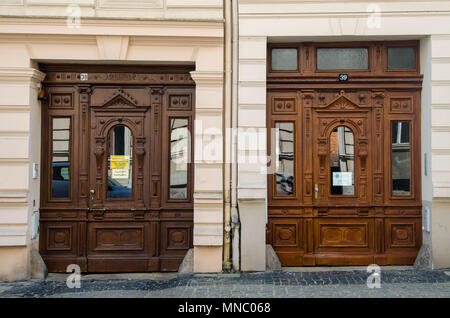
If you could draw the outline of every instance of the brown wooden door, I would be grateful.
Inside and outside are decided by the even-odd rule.
[[[194,89],[192,80],[187,72],[191,68],[119,68],[58,66],[46,65],[45,69],[47,74],[46,87],[47,98],[43,104],[43,123],[40,251],[50,272],[65,272],[68,264],[78,264],[83,272],[121,272],[176,271],[188,249],[192,247],[192,219],[193,215],[192,184],[193,176],[192,159],[192,140],[188,134],[193,128]],[[174,158],[182,156],[187,160],[179,164],[174,162]],[[87,74],[88,81],[80,79],[82,74]]]
[[[422,77],[418,73],[418,42],[374,42],[369,43],[293,43],[269,45],[268,52],[270,57],[273,49],[287,49],[291,55],[293,50],[297,51],[297,61],[291,61],[292,70],[275,71],[269,58],[267,104],[267,126],[273,129],[268,140],[268,149],[271,156],[270,173],[268,177],[268,209],[267,242],[273,246],[283,266],[348,265],[376,265],[413,264],[421,244],[421,171],[420,138],[420,93]],[[348,70],[349,81],[340,82],[338,71],[318,69],[316,51],[321,47],[367,48],[367,70]],[[416,52],[415,67],[407,70],[388,69],[387,55],[389,47],[408,47]]]
[[[145,87],[134,88],[114,87],[97,87],[92,94],[90,109],[90,141],[89,145],[90,159],[89,216],[87,226],[87,265],[89,271],[144,271],[148,269],[149,256],[156,255],[155,245],[152,241],[158,238],[157,233],[151,233],[156,230],[149,222],[144,222],[145,206],[144,193],[148,178],[152,157],[159,154],[150,152],[149,146],[150,118],[150,97]]]
[[[372,213],[371,199],[372,187],[370,180],[373,180],[371,154],[373,132],[372,127],[372,111],[371,106],[354,101],[357,96],[364,93],[355,91],[346,92],[342,91],[317,91],[321,98],[319,102],[313,106],[313,133],[312,137],[313,149],[313,178],[314,182],[313,197],[313,215],[318,215],[313,221],[313,232],[314,252],[321,254],[321,258],[316,258],[316,264],[368,264],[373,263],[373,258],[375,242],[374,221],[371,217]]]

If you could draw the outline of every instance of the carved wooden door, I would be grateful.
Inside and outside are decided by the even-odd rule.
[[[312,136],[313,152],[313,214],[318,216],[313,222],[314,232],[313,239],[316,253],[326,254],[331,264],[333,263],[332,253],[341,253],[341,263],[343,254],[348,253],[347,262],[352,263],[364,263],[362,254],[374,254],[374,221],[369,216],[372,188],[371,182],[372,178],[371,154],[373,132],[372,127],[372,106],[366,102],[370,92],[360,91],[317,90],[318,100],[313,106],[312,111],[313,132]],[[355,257],[352,253],[361,255]]]
[[[314,199],[315,205],[367,205],[367,182],[370,165],[367,161],[369,146],[367,134],[370,129],[370,107],[357,105],[342,91],[338,94],[321,94],[321,100],[323,104],[315,105],[314,110],[314,137],[313,142],[315,146],[314,153],[315,160],[314,175]],[[324,100],[327,95],[331,102]]]
[[[402,90],[318,88],[296,91],[272,91],[268,93],[268,123],[273,129],[268,146],[272,154],[273,174],[268,175],[269,201],[269,219],[267,231],[267,241],[272,244],[284,266],[396,264],[411,264],[414,260],[421,243],[420,230],[420,169],[419,142],[420,138],[419,119],[420,92],[416,89]]]
[[[421,220],[421,177],[420,122],[422,77],[419,70],[419,43],[415,41],[393,42],[313,43],[276,43],[268,45],[267,90],[267,127],[273,129],[267,144],[271,159],[268,180],[268,209],[267,242],[273,246],[283,266],[348,265],[386,265],[413,264],[422,243]]]
[[[151,238],[156,236],[151,233],[150,224],[143,222],[145,210],[144,192],[149,173],[149,169],[152,159],[148,141],[150,128],[150,99],[149,90],[145,88],[99,87],[93,91],[91,98],[90,131],[90,150],[91,156],[89,197],[90,213],[89,221],[87,225],[87,247],[88,267],[89,271],[107,271],[112,268],[116,271],[129,271],[139,266],[139,259],[155,253]],[[117,260],[112,263],[107,261],[108,258]],[[154,153],[155,158],[160,153]],[[110,222],[115,218],[117,222]]]
[[[43,70],[47,73],[42,112],[42,167],[40,213],[40,252],[50,272],[65,272],[68,265],[77,264],[83,272],[123,272],[176,271],[188,250],[193,247],[193,142],[190,134],[193,130],[195,87],[189,73],[194,69],[190,66],[159,67],[44,65]]]

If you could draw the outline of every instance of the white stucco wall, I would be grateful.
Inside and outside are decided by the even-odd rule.
[[[44,1],[29,0],[4,2],[0,3],[0,14],[25,15],[29,17],[4,17],[0,19],[0,147],[0,260],[0,280],[18,280],[30,278],[29,255],[31,246],[37,248],[38,242],[30,239],[31,215],[39,206],[39,179],[32,179],[32,162],[40,163],[40,104],[37,99],[37,85],[45,75],[36,69],[37,62],[94,63],[98,64],[111,63],[122,64],[183,63],[196,64],[192,77],[196,83],[196,102],[195,117],[199,124],[194,135],[194,143],[207,147],[213,135],[221,150],[223,99],[223,27],[221,1],[142,1],[99,1],[81,0],[77,1],[84,9],[79,28],[67,28],[66,18],[30,17],[36,15],[63,15],[68,1],[54,1],[54,6],[43,5]],[[220,153],[214,158],[199,155],[201,148],[195,147],[194,212],[194,271],[217,272],[222,270],[223,208],[222,158]],[[126,11],[131,20],[107,19],[107,15],[118,16]],[[144,12],[153,12],[145,17],[160,18],[140,20],[140,15]],[[102,19],[86,17],[90,15],[102,16]],[[215,131],[207,130],[210,126],[217,127]],[[164,7],[152,7],[160,3]],[[94,3],[104,8],[93,7]],[[122,10],[126,5],[129,10]]]

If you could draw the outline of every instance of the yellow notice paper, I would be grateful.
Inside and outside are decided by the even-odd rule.
[[[129,156],[111,156],[110,159],[111,169],[115,170],[118,169],[129,169]]]

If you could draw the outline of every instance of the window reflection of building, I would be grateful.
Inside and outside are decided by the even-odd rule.
[[[405,121],[403,122],[392,122],[392,189],[393,195],[411,195],[410,186],[410,178],[411,174],[410,170],[411,166],[410,159],[410,123]]]
[[[340,126],[333,130],[330,136],[330,163],[331,185],[331,194],[340,195],[354,195],[354,137],[352,132],[348,127]],[[332,176],[338,176],[338,182]]]
[[[108,137],[109,152],[108,161],[108,185],[107,198],[117,198],[128,199],[132,197],[132,191],[133,175],[132,171],[133,163],[133,136],[129,128],[123,125],[119,125],[112,128]]]
[[[59,198],[57,199],[69,198],[70,194],[70,139],[71,135],[70,130],[71,122],[71,118],[53,118],[52,123],[52,198]]]
[[[276,161],[276,171],[277,195],[292,195],[294,191],[294,124],[291,122],[278,122],[276,125],[277,130]]]
[[[170,191],[169,195],[171,199],[187,199],[188,166],[189,146],[189,134],[188,119],[184,118],[172,118],[170,124]]]

